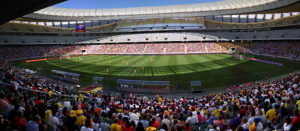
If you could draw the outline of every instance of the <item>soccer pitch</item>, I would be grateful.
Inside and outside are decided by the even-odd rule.
[[[300,63],[292,61],[277,59],[266,57],[255,57],[265,60],[282,63],[284,66],[278,67],[280,66],[248,60],[241,60],[230,55],[224,54],[202,54],[200,55],[166,55],[162,56],[156,55],[145,55],[141,56],[123,55],[93,55],[79,56],[68,58],[60,58],[51,60],[27,63],[23,61],[17,61],[13,63],[20,67],[33,69],[34,70],[40,70],[42,73],[49,74],[53,69],[81,74],[80,79],[81,84],[88,86],[92,81],[92,77],[97,76],[105,78],[104,82],[104,86],[111,87],[115,87],[117,79],[147,80],[162,81],[170,81],[173,87],[179,87],[182,89],[190,89],[190,81],[202,81],[202,88],[217,87],[232,85],[251,81],[264,79],[281,75],[300,69]]]

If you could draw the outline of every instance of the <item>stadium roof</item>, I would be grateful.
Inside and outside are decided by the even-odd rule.
[[[65,1],[67,0],[5,0],[1,5],[1,9],[3,9],[0,14],[1,14],[0,24],[2,24],[9,21],[27,14],[44,8],[61,2]]]
[[[221,1],[207,3],[181,5],[165,6],[148,7],[128,8],[124,8],[102,9],[73,9],[65,8],[49,7],[24,16],[26,18],[38,19],[51,20],[60,20],[64,21],[75,20],[79,21],[82,20],[108,20],[131,19],[159,18],[168,17],[181,17],[204,16],[215,15],[238,14],[256,12],[265,11],[274,9],[290,5],[299,2],[300,0],[225,0]]]

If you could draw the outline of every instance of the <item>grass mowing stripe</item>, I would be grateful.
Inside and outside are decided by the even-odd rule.
[[[184,56],[185,60],[187,60],[189,62],[197,62],[195,61],[199,62],[194,58],[197,56],[192,56],[188,57],[187,55]],[[198,70],[191,66],[185,65],[182,66],[193,72],[197,72]]]
[[[124,64],[126,64],[126,67],[124,68],[123,69],[120,73],[123,74],[125,74],[129,76],[131,75],[135,75],[133,73],[136,67],[137,66],[133,66],[140,61],[140,58],[138,57],[127,57],[127,61],[130,63],[127,65],[126,61]]]
[[[154,75],[152,76],[160,76],[160,73],[157,67],[158,66],[154,66],[160,63],[161,59],[162,58],[164,57],[159,56],[155,55],[157,56],[153,56],[153,62],[152,63],[153,67],[152,65],[153,73]]]
[[[28,63],[18,62],[13,62],[18,66],[36,70],[41,67],[41,73],[51,73],[52,69],[60,70],[64,71],[77,73],[81,74],[80,79],[81,82],[87,85],[91,82],[93,76],[100,76],[105,77],[105,79],[107,86],[115,86],[116,79],[122,79],[158,80],[166,80],[171,81],[172,85],[178,85],[183,88],[189,88],[189,82],[193,80],[200,80],[203,84],[203,88],[221,86],[250,81],[255,78],[255,73],[259,71],[259,79],[263,79],[266,77],[270,77],[284,74],[300,69],[300,63],[279,59],[260,57],[257,58],[283,63],[284,67],[279,67],[269,64],[259,63],[252,61],[241,61],[236,58],[223,54],[204,54],[200,55],[156,56],[130,56],[114,55],[110,56],[106,55],[101,56],[97,55],[84,56],[82,61],[77,57],[73,57],[70,59],[65,58],[46,61]],[[141,61],[143,58],[145,67],[144,71],[141,70]],[[130,63],[128,64],[121,64],[123,58]],[[96,66],[100,57],[102,59],[99,66]],[[110,73],[106,73],[106,68],[110,67]],[[111,61],[110,65],[107,64],[108,56]],[[136,69],[137,69],[137,73],[131,73]],[[152,57],[153,63],[149,62]]]
[[[173,56],[168,56],[168,60],[167,63],[170,64],[174,65],[178,64],[178,59],[177,58],[178,56],[177,55],[175,56],[171,57]],[[175,68],[174,70],[172,67],[173,66],[167,66],[166,70],[167,69],[169,70],[166,72],[172,72],[173,74],[173,75],[177,76],[176,70],[178,70],[179,72],[179,70]]]

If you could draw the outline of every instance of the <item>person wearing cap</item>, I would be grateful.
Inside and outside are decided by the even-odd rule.
[[[46,123],[48,123],[49,118],[52,114],[51,108],[50,110],[49,108],[46,112],[44,119],[45,119]]]
[[[84,126],[85,124],[85,117],[83,115],[83,111],[81,110],[77,110],[76,112],[77,116],[76,119],[77,117],[76,122],[76,123],[80,125],[80,126]]]
[[[254,122],[249,128],[249,131],[263,131],[263,125],[260,121],[260,118],[256,118],[255,117]]]
[[[76,117],[76,110],[71,110],[70,115],[72,117]]]

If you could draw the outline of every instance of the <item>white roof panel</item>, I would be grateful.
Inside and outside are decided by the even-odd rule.
[[[171,13],[190,14],[194,12],[200,15],[213,14],[221,15],[230,12],[234,14],[242,13],[246,13],[255,11],[259,11],[268,10],[292,4],[300,0],[224,0],[222,1],[213,2],[207,3],[193,4],[181,5],[165,6],[149,7],[127,8],[103,9],[75,9],[63,8],[49,7],[24,16],[29,18],[32,16],[33,18],[54,19],[52,18],[61,19],[71,19],[76,20],[76,18],[65,18],[68,17],[76,17],[78,16],[88,18],[88,17],[92,18],[97,17],[118,16],[122,16],[122,18],[127,18],[126,16],[130,17],[134,17],[134,15],[148,14],[142,17],[152,16],[151,17],[155,16],[160,17],[167,15]],[[197,13],[201,11],[206,13]]]

